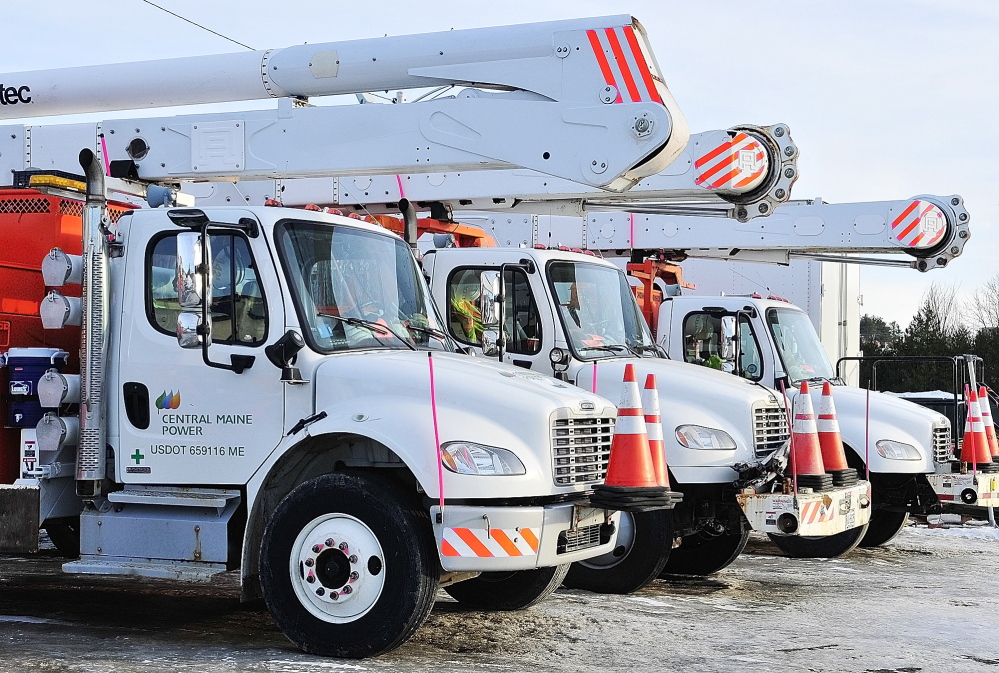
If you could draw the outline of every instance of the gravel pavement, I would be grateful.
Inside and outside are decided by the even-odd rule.
[[[745,554],[714,578],[660,580],[631,596],[602,596],[563,588],[540,606],[518,613],[486,613],[462,610],[442,592],[428,622],[408,644],[380,658],[353,662],[304,656],[286,640],[263,609],[240,605],[233,576],[224,576],[211,585],[187,585],[158,580],[70,576],[60,573],[61,559],[46,551],[30,558],[0,557],[0,672],[201,672],[321,673],[325,671],[528,671],[632,671],[831,671],[878,673],[999,671],[999,647],[989,617],[999,599],[999,573],[995,573],[999,532],[976,525],[943,529],[910,527],[884,548],[854,551],[846,560],[796,560],[783,557],[764,537],[753,537]]]

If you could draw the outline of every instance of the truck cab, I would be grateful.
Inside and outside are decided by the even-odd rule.
[[[665,571],[707,575],[728,565],[741,551],[750,527],[732,484],[743,482],[748,465],[760,465],[784,447],[788,437],[786,412],[779,395],[752,380],[738,381],[720,372],[667,358],[655,343],[624,274],[610,262],[590,254],[554,249],[500,248],[442,248],[429,252],[423,260],[436,300],[446,308],[445,325],[453,337],[478,354],[499,358],[528,370],[550,373],[581,388],[609,396],[619,394],[625,364],[634,364],[641,378],[654,373],[662,402],[662,420],[666,457],[673,487],[684,493],[684,502],[673,511],[671,535],[683,540],[666,561]],[[620,560],[600,559],[576,564],[608,570],[625,563],[630,551],[624,543],[616,551]],[[492,295],[502,295],[501,327],[484,320]],[[637,517],[622,518],[622,537],[638,543],[639,536],[632,536],[626,526],[634,525],[639,534],[651,526]],[[587,589],[605,587],[595,580],[589,583],[572,582]],[[774,488],[773,475],[762,491]]]
[[[618,514],[587,506],[587,490],[604,478],[616,411],[612,402],[549,376],[463,354],[445,330],[409,246],[381,227],[334,215],[278,208],[161,209],[128,211],[107,227],[107,348],[101,384],[106,399],[107,450],[78,442],[80,419],[71,415],[88,390],[45,415],[32,436],[42,454],[75,461],[77,489],[60,487],[58,495],[79,513],[80,558],[65,563],[67,573],[127,574],[203,581],[220,572],[241,567],[244,597],[263,596],[285,634],[309,652],[364,657],[399,645],[427,617],[439,582],[461,602],[481,608],[515,609],[537,602],[558,586],[570,563],[610,552],[615,546]],[[598,459],[564,480],[556,456],[559,429],[576,425],[596,429],[573,447]],[[38,498],[58,480],[35,477],[8,488],[19,498]],[[79,301],[53,290],[43,303],[68,304]],[[38,526],[36,507],[26,509],[25,527]]]
[[[945,416],[898,398],[872,391],[869,397],[870,410],[868,427],[868,391],[847,385],[835,372],[806,312],[785,300],[755,296],[665,296],[659,310],[657,336],[658,342],[673,358],[718,369],[758,383],[793,400],[802,382],[809,381],[816,406],[823,381],[833,383],[832,391],[849,463],[859,469],[870,468],[875,509],[869,530],[861,544],[869,547],[888,541],[904,524],[906,511],[922,511],[938,502],[925,476],[936,472],[938,463],[950,455],[950,422]],[[726,335],[721,325],[726,316],[735,317],[738,326],[735,335]],[[728,339],[737,342],[731,356],[722,357],[723,343]]]

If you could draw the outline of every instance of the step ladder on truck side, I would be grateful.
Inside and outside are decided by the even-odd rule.
[[[190,181],[306,177],[345,173],[528,167],[604,189],[622,190],[669,164],[687,144],[686,124],[662,81],[640,24],[625,16],[304,46],[266,52],[3,76],[31,89],[33,101],[16,111],[17,117],[282,96],[278,110],[101,122],[79,158],[85,173],[81,256],[53,249],[42,266],[48,287],[81,284],[80,299],[53,288],[41,303],[44,326],[80,325],[80,375],[48,370],[45,399],[62,402],[35,426],[39,454],[72,456],[75,487],[62,492],[79,510],[80,558],[63,566],[68,571],[199,579],[240,567],[244,597],[262,596],[284,633],[306,652],[351,657],[374,656],[404,643],[427,617],[440,584],[469,606],[510,610],[533,604],[557,587],[570,563],[613,551],[619,514],[589,503],[590,488],[603,480],[615,413],[613,403],[553,378],[454,353],[411,252],[414,245],[375,225],[322,213],[256,207],[178,208],[177,184]],[[477,83],[452,98],[405,106],[300,107],[287,97]],[[610,35],[629,45],[630,61],[647,70],[640,95],[618,97],[597,63]],[[572,447],[594,458],[569,484],[555,478],[555,428],[574,422],[595,428]],[[33,486],[1,488],[25,532],[46,524],[31,507],[52,480],[42,475]],[[164,207],[128,210],[114,223],[107,215],[108,186]],[[81,192],[72,175],[48,181],[32,170],[21,177],[42,192]],[[39,127],[21,128],[10,142],[22,142]],[[193,86],[206,78],[225,87]]]

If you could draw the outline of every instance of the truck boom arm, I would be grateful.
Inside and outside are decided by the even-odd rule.
[[[620,191],[665,168],[683,151],[689,137],[685,120],[665,85],[641,25],[627,15],[289,47],[282,50],[7,74],[0,77],[4,85],[0,119],[282,97],[280,110],[103,122],[110,160],[134,160],[139,178],[149,181],[260,179],[361,174],[389,174],[524,167],[599,189]],[[451,85],[482,87],[462,90],[458,95],[399,106],[380,105],[301,107],[301,99],[316,96]]]

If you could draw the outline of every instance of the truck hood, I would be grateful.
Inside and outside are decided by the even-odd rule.
[[[921,406],[889,395],[873,391],[870,394],[870,468],[872,472],[885,473],[929,473],[934,471],[933,456],[933,445],[934,427],[950,427],[949,420],[943,415]],[[832,394],[842,437],[848,451],[852,450],[861,459],[865,457],[867,438],[867,391],[861,388],[833,385]],[[896,460],[883,458],[877,454],[876,443],[884,438],[915,446],[922,456],[920,460]],[[810,387],[813,406],[817,414],[822,385]],[[793,397],[800,393],[792,392]]]
[[[763,387],[714,369],[660,358],[604,358],[597,361],[597,392],[616,402],[620,402],[625,365],[635,365],[640,387],[644,387],[648,373],[656,376],[668,465],[680,483],[729,483],[736,477],[733,464],[756,461],[754,429],[754,408],[778,407],[782,404],[772,392]],[[676,436],[676,429],[682,425],[693,425],[722,430],[731,436],[738,448],[729,450],[689,449],[680,444]],[[593,363],[584,363],[573,371],[577,385],[587,390],[592,390]]]
[[[445,473],[445,494],[447,498],[485,498],[534,497],[585,490],[581,487],[555,487],[553,479],[552,452],[552,426],[557,412],[583,418],[615,416],[616,408],[607,400],[548,376],[483,359],[434,351],[433,358],[439,442],[464,441],[511,450],[526,467],[526,475],[486,476]],[[385,446],[410,467],[429,496],[438,495],[438,466],[430,390],[430,369],[427,351],[368,351],[328,356],[315,368],[316,412],[326,411],[328,417],[310,427],[311,436],[327,433],[359,434]]]

